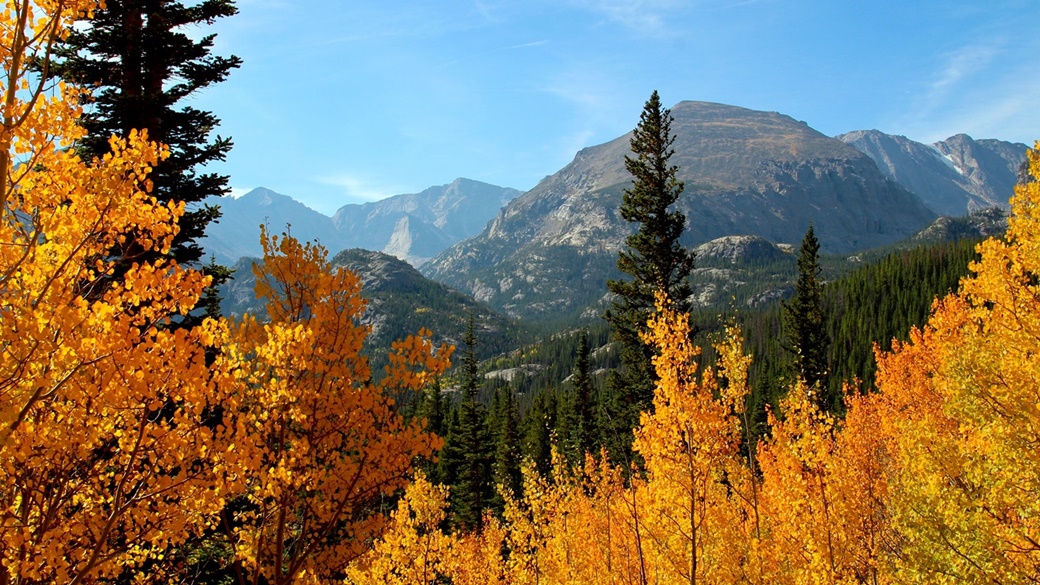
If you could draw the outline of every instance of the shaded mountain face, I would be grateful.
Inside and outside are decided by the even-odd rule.
[[[972,240],[979,240],[991,237],[1001,237],[1006,233],[1008,226],[1008,210],[1001,207],[991,207],[976,210],[965,216],[941,216],[907,242],[913,245],[930,244],[967,239]]]
[[[689,218],[682,242],[690,247],[720,237],[739,234],[760,236],[777,243],[798,244],[811,221],[825,252],[843,253],[887,244],[910,236],[936,217],[917,197],[883,176],[869,156],[784,115],[703,102],[681,102],[672,109],[675,156],[671,157],[686,188],[677,205]],[[618,214],[623,191],[632,181],[624,166],[624,157],[630,153],[630,134],[607,143],[580,151],[570,164],[506,206],[480,235],[449,248],[423,267],[423,272],[513,315],[546,320],[587,306],[603,294],[606,279],[616,277],[615,255],[634,228]]]
[[[290,234],[302,241],[318,241],[332,253],[355,247],[385,252],[417,266],[455,243],[477,234],[507,202],[519,195],[520,191],[465,179],[458,179],[451,184],[427,189],[421,193],[398,195],[376,202],[344,206],[331,218],[309,208],[287,196],[260,187],[239,198],[211,198],[207,203],[219,205],[224,213],[219,222],[211,225],[201,245],[222,264],[229,265],[244,256],[260,256],[259,225],[266,222],[273,233],[281,233],[290,225]]]
[[[996,206],[1007,209],[1017,178],[1017,171],[1025,159],[1026,145],[995,140],[974,140],[969,136],[960,134],[933,145],[927,145],[899,136],[886,134],[876,130],[865,130],[838,135],[838,139],[856,148],[874,160],[884,175],[919,196],[928,208],[940,215],[963,216],[975,210]]]
[[[424,277],[414,268],[398,258],[382,253],[359,249],[348,249],[337,254],[330,262],[335,267],[346,267],[358,274],[362,281],[362,296],[369,301],[363,321],[373,328],[366,342],[366,351],[373,356],[382,356],[373,365],[381,365],[393,341],[417,333],[424,327],[432,331],[434,341],[460,345],[467,327],[469,315],[473,313],[480,355],[486,357],[513,347],[522,330],[507,318],[465,295]],[[254,295],[255,277],[252,270],[253,264],[261,262],[260,258],[242,258],[234,265],[235,277],[221,288],[222,310],[225,315],[238,317],[247,312],[261,319],[267,318],[263,302]]]

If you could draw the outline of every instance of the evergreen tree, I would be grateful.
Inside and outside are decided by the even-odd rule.
[[[819,280],[821,270],[818,263],[819,244],[811,223],[802,241],[798,265],[798,278],[794,296],[789,303],[784,303],[784,326],[788,349],[794,354],[794,361],[798,376],[811,388],[815,388],[820,408],[832,411],[839,406],[840,396],[830,394],[827,383],[828,373],[827,361],[828,345],[822,302],[822,285]]]
[[[441,388],[440,377],[433,378],[431,384],[422,392],[417,411],[418,416],[425,420],[425,427],[427,431],[445,439],[445,443],[441,450],[428,459],[422,462],[421,467],[431,481],[438,482],[442,481],[439,475],[440,466],[439,462],[444,456],[447,446],[444,406]]]
[[[541,476],[547,478],[551,475],[552,461],[553,435],[558,426],[558,399],[554,388],[548,388],[535,396],[530,407],[525,414],[523,423],[524,443],[524,455],[534,463],[536,469]]]
[[[482,513],[490,502],[493,490],[491,468],[491,438],[487,426],[487,415],[485,407],[479,400],[478,365],[475,352],[476,344],[473,315],[471,313],[464,342],[467,347],[462,362],[462,397],[459,409],[458,445],[460,462],[457,479],[451,493],[456,524],[467,529],[479,529],[482,525]]]
[[[445,429],[444,410],[441,383],[440,377],[435,377],[430,384],[425,390],[419,408],[419,416],[425,418],[426,422],[426,430],[444,438]]]
[[[590,352],[588,334],[586,330],[580,332],[578,351],[574,371],[572,377],[573,391],[571,399],[570,414],[572,420],[569,425],[570,437],[571,459],[573,463],[580,465],[583,461],[586,453],[597,454],[599,447],[599,439],[596,427],[592,382],[590,373],[589,356]]]
[[[608,289],[616,298],[604,316],[612,326],[615,340],[620,344],[621,367],[611,372],[608,378],[608,396],[603,420],[604,440],[609,446],[612,457],[619,462],[629,461],[631,454],[632,428],[638,423],[640,411],[649,409],[652,404],[655,375],[651,361],[654,351],[640,337],[654,306],[655,291],[665,291],[677,312],[688,312],[691,290],[687,280],[694,263],[693,254],[678,243],[687,223],[682,211],[670,210],[683,190],[683,183],[677,179],[678,166],[669,165],[674,139],[670,131],[672,118],[669,110],[662,108],[658,93],[654,91],[645,106],[630,143],[634,157],[626,156],[625,163],[634,180],[632,187],[624,191],[620,213],[625,220],[638,224],[637,231],[626,239],[626,247],[620,251],[617,266],[630,280],[608,280]]]
[[[521,457],[518,424],[518,413],[512,390],[509,386],[501,386],[496,392],[492,416],[495,447],[492,472],[495,491],[493,505],[497,511],[502,511],[505,503],[503,490],[507,490],[515,498],[521,497],[522,487],[520,461]]]
[[[460,418],[459,407],[454,407],[448,413],[444,425],[444,443],[435,466],[431,466],[434,472],[428,476],[431,482],[455,487],[458,483],[459,471],[463,463],[463,459],[461,451]]]
[[[179,263],[194,265],[214,277],[214,285],[199,307],[212,315],[219,310],[219,300],[212,291],[231,274],[227,268],[211,263],[201,267],[202,251],[196,240],[204,236],[207,225],[220,217],[219,208],[211,205],[191,205],[228,192],[228,177],[214,173],[199,173],[198,167],[224,160],[233,143],[219,136],[211,140],[210,134],[220,121],[211,113],[183,105],[185,99],[208,86],[222,81],[242,62],[237,56],[223,57],[211,55],[215,34],[195,40],[184,33],[185,29],[237,14],[234,0],[205,0],[190,6],[175,0],[109,0],[81,27],[76,27],[57,49],[48,73],[93,90],[80,121],[88,133],[77,146],[83,158],[101,157],[109,151],[108,138],[113,134],[125,136],[132,130],[147,130],[150,139],[169,145],[171,157],[157,165],[149,177],[154,184],[152,194],[160,201],[182,201],[189,204],[168,256]],[[163,255],[143,252],[131,240],[122,252],[128,256],[127,263],[153,261]]]

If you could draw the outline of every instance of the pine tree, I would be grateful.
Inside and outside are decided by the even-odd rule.
[[[788,348],[794,355],[794,361],[797,373],[809,388],[815,388],[819,407],[824,410],[833,410],[839,406],[840,396],[829,394],[827,382],[828,373],[827,362],[828,343],[822,304],[822,286],[819,280],[821,270],[818,263],[819,244],[811,223],[802,241],[798,265],[799,272],[794,296],[789,303],[784,303],[784,327]]]
[[[628,461],[631,453],[631,430],[639,421],[639,412],[651,408],[656,377],[651,362],[654,350],[640,338],[653,309],[655,291],[665,291],[675,311],[688,312],[691,290],[687,280],[694,263],[693,254],[678,243],[687,223],[682,211],[670,210],[683,190],[683,183],[677,179],[678,166],[669,164],[674,140],[670,130],[672,118],[669,110],[662,108],[658,93],[654,91],[645,106],[630,143],[634,157],[626,156],[625,163],[634,180],[632,187],[624,191],[620,213],[625,220],[638,224],[637,231],[626,239],[626,247],[619,252],[618,268],[632,279],[608,281],[608,289],[616,298],[604,317],[613,327],[614,339],[620,343],[621,368],[611,372],[608,378],[608,394],[603,421],[604,438],[615,460]]]
[[[549,388],[534,397],[530,408],[526,411],[523,422],[524,440],[524,456],[533,462],[538,473],[544,478],[549,478],[552,467],[552,451],[554,438],[553,434],[559,427],[559,400],[553,388]]]
[[[451,491],[456,524],[467,529],[479,529],[482,525],[482,513],[489,503],[492,493],[491,454],[491,438],[487,426],[487,415],[485,407],[479,400],[478,365],[475,352],[476,344],[473,315],[471,313],[464,341],[466,349],[462,362],[462,397],[459,409],[458,448],[460,461],[457,482]]]
[[[459,472],[463,461],[460,444],[460,428],[459,407],[454,407],[448,411],[444,425],[444,443],[435,466],[431,466],[430,480],[436,483],[452,486],[458,485]]]
[[[496,488],[492,506],[500,512],[504,507],[506,490],[514,499],[521,496],[521,481],[520,450],[518,424],[518,412],[512,389],[508,386],[501,386],[496,392],[492,416],[494,439],[494,457],[492,467],[493,483]]]
[[[572,419],[570,423],[570,445],[572,452],[572,462],[579,464],[583,462],[586,453],[597,453],[599,446],[599,439],[596,428],[589,360],[590,353],[588,333],[585,329],[580,332],[578,352],[572,379],[573,389],[570,412]]]
[[[169,145],[171,157],[157,165],[151,174],[154,195],[160,202],[181,201],[189,204],[168,256],[180,264],[198,267],[215,279],[211,289],[200,308],[211,314],[219,310],[219,300],[212,290],[231,275],[228,269],[211,262],[207,267],[199,265],[204,253],[196,240],[204,236],[207,225],[221,216],[218,206],[193,204],[228,193],[228,177],[214,173],[199,173],[198,167],[224,160],[232,145],[230,139],[218,136],[211,140],[210,134],[220,121],[211,113],[182,104],[186,99],[202,89],[224,80],[242,61],[237,57],[211,56],[215,34],[194,41],[183,30],[238,13],[233,0],[206,0],[191,6],[172,0],[108,0],[83,27],[75,28],[56,51],[49,73],[94,90],[88,99],[81,123],[88,133],[76,147],[86,160],[108,154],[110,135],[127,136],[132,129],[147,130],[149,139]],[[131,240],[122,252],[130,256],[125,263],[156,260],[162,254],[144,251]]]

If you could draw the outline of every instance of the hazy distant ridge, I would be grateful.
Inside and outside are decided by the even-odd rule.
[[[849,144],[869,156],[886,176],[919,196],[930,209],[940,215],[962,216],[970,212],[990,207],[1008,208],[1019,167],[1025,159],[1027,145],[996,140],[975,140],[962,133],[931,145],[922,144],[902,136],[886,134],[876,130],[862,130],[839,135],[838,139]]]
[[[239,257],[263,255],[259,243],[259,225],[266,222],[273,234],[280,234],[288,228],[291,234],[302,241],[318,241],[333,254],[348,248],[360,248],[384,252],[417,266],[446,248],[478,233],[503,205],[521,193],[517,190],[461,178],[449,184],[427,189],[417,194],[396,195],[377,202],[344,205],[330,218],[289,197],[264,188],[258,188],[239,198],[213,198],[207,202],[221,206],[224,215],[218,223],[212,224],[201,243],[207,252],[225,265],[232,265]]]

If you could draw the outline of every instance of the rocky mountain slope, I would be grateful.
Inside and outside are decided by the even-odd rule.
[[[455,243],[477,234],[507,202],[519,195],[520,191],[465,179],[458,179],[450,184],[427,189],[417,194],[398,195],[376,202],[342,206],[331,219],[288,197],[264,188],[258,188],[239,198],[214,198],[206,202],[221,206],[224,215],[217,224],[211,224],[201,245],[222,264],[230,265],[242,256],[260,256],[259,225],[266,222],[274,233],[281,233],[289,225],[291,234],[302,241],[318,241],[332,253],[355,247],[385,252],[417,266]]]
[[[459,179],[450,184],[427,189],[417,194],[399,195],[376,202],[346,205],[340,208],[331,220],[342,236],[347,247],[382,251],[418,266],[453,244],[479,233],[501,208],[521,193],[515,189],[505,188],[467,179]]]
[[[486,357],[514,347],[523,333],[522,327],[486,306],[459,292],[425,278],[409,264],[387,254],[359,249],[349,249],[340,252],[330,261],[333,266],[344,266],[358,273],[362,280],[362,296],[369,301],[363,322],[371,326],[372,330],[365,347],[373,355],[385,355],[393,341],[417,332],[423,327],[432,330],[435,341],[461,345],[471,313],[474,317],[480,355]],[[221,289],[223,313],[229,316],[238,316],[248,312],[264,318],[263,304],[253,294],[255,279],[251,268],[256,258],[243,258],[235,264],[235,278]]]
[[[918,195],[931,210],[940,215],[963,216],[972,211],[995,206],[1007,209],[1019,167],[1025,158],[1026,145],[995,140],[975,140],[965,134],[959,134],[932,145],[923,144],[900,136],[886,134],[876,130],[865,130],[838,135],[838,139],[856,148],[873,159],[884,175]]]
[[[692,246],[727,235],[756,235],[777,243],[796,244],[812,221],[824,252],[844,253],[890,243],[910,236],[936,217],[917,197],[883,176],[872,159],[841,141],[826,136],[785,115],[704,102],[681,102],[672,109],[676,154],[672,159],[687,187],[677,206],[689,217],[683,243]],[[618,213],[622,192],[631,182],[623,161],[629,150],[630,134],[607,143],[581,150],[570,164],[506,206],[481,234],[450,248],[422,267],[424,274],[471,294],[510,315],[549,320],[586,307],[602,296],[607,278],[614,277],[616,253],[632,228]]]

